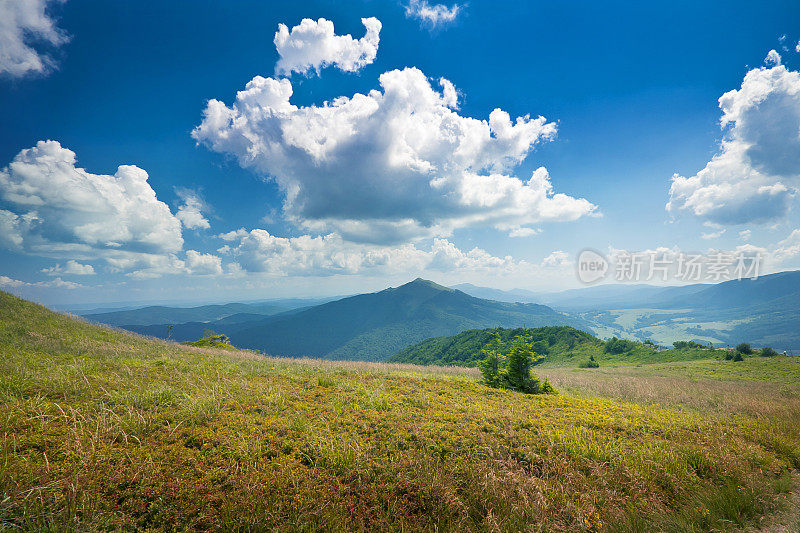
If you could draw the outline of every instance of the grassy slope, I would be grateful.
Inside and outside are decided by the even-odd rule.
[[[748,522],[769,509],[777,494],[791,489],[788,472],[800,466],[800,391],[796,383],[798,361],[753,359],[727,370],[734,363],[692,362],[699,371],[689,378],[668,364],[580,371],[562,368],[542,369],[566,394],[534,397],[485,388],[475,382],[475,371],[465,369],[266,359],[158,342],[78,322],[0,292],[0,492],[0,522],[16,530],[129,528],[333,530],[346,529],[623,530],[658,529],[676,531],[723,529]],[[752,379],[731,381],[724,372],[749,374]]]

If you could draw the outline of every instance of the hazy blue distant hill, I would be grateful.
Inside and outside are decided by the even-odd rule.
[[[756,308],[762,311],[766,307],[771,309],[788,306],[793,309],[800,309],[800,271],[788,271],[762,276],[756,279],[733,280],[717,284],[703,286],[701,290],[688,294],[669,295],[662,303],[673,307]],[[775,305],[780,301],[780,306]]]
[[[595,304],[591,310],[571,308],[581,316],[594,324],[595,328],[606,327],[628,337],[653,340],[667,344],[677,340],[695,340],[699,342],[734,345],[745,341],[756,346],[770,346],[779,350],[800,351],[800,271],[789,271],[762,276],[755,280],[747,279],[710,284],[670,287],[651,293],[647,299],[609,300],[605,305]]]
[[[474,297],[499,301],[504,302],[541,303],[541,297],[534,292],[523,289],[519,289],[503,290],[479,286],[467,283],[462,283],[451,287]]]
[[[644,284],[608,283],[607,284],[567,290],[554,293],[542,294],[541,302],[559,309],[571,311],[581,311],[595,309],[628,308],[637,307],[649,307],[670,301],[680,296],[691,294],[710,286],[699,284],[667,287]]]
[[[509,327],[559,325],[586,326],[582,320],[562,314],[542,305],[500,302],[472,297],[461,291],[441,286],[429,281],[418,279],[399,287],[342,299],[289,315],[269,318],[257,323],[248,323],[245,327],[232,329],[228,334],[234,345],[261,350],[271,355],[321,357],[335,359],[350,359],[382,361],[404,347],[432,336],[451,335],[467,329],[502,326]]]
[[[712,342],[718,345],[748,342],[758,346],[768,345],[783,350],[800,351],[800,271],[788,271],[762,276],[755,280],[746,279],[715,283],[708,282],[678,286],[665,286],[613,283],[538,295],[540,303],[584,319],[592,325],[587,328],[603,338],[615,335],[643,340],[650,339],[668,345],[677,340],[694,340],[704,343]],[[477,287],[486,293],[495,289]],[[510,294],[516,291],[496,291]]]
[[[208,305],[184,308],[180,307],[152,306],[137,309],[116,311],[104,313],[97,313],[82,315],[88,320],[116,326],[169,324],[176,324],[190,322],[210,322],[234,315],[244,313],[260,316],[267,316],[287,311],[286,307],[269,304],[254,304],[231,303],[227,304]]]

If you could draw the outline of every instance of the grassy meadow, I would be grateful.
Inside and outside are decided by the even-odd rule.
[[[740,362],[700,360],[580,369],[544,365],[534,370],[551,381],[560,394],[533,396],[484,387],[475,368],[271,359],[251,353],[173,344],[90,325],[0,292],[0,529],[11,531],[187,530],[296,531],[326,530],[559,531],[721,531],[773,527],[782,516],[789,531],[800,526],[786,504],[793,496],[800,458],[800,359],[752,357]]]

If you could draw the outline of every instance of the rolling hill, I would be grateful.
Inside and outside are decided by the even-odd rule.
[[[576,367],[588,361],[590,356],[603,366],[613,366],[652,363],[664,363],[710,359],[724,359],[725,351],[702,348],[666,349],[657,349],[653,346],[641,343],[630,343],[630,347],[623,351],[606,351],[606,343],[586,332],[570,327],[541,327],[537,328],[496,328],[467,330],[456,335],[430,338],[401,350],[389,358],[388,362],[426,365],[474,367],[483,357],[481,350],[489,344],[496,334],[506,343],[521,335],[530,336],[534,352],[545,357],[536,363],[542,367]]]
[[[237,312],[216,320],[206,320],[211,314],[185,322],[173,321],[174,327],[168,331],[165,322],[156,323],[140,317],[138,322],[125,323],[123,314],[111,313],[113,320],[93,314],[90,318],[144,334],[181,341],[198,339],[209,329],[226,334],[238,345],[281,356],[308,356],[335,359],[384,360],[403,348],[431,337],[454,335],[465,330],[498,327],[572,326],[603,338],[617,336],[642,340],[649,339],[668,345],[677,340],[693,340],[720,345],[748,342],[756,346],[771,346],[777,350],[800,351],[800,272],[785,272],[748,280],[674,287],[638,286],[596,286],[543,296],[543,300],[556,301],[557,310],[543,304],[515,303],[483,299],[420,279],[394,289],[344,298],[308,308],[294,309],[267,316],[265,312]],[[495,291],[483,288],[482,293],[511,298],[520,291]],[[463,286],[474,293],[479,287]]]
[[[588,359],[588,354],[597,355],[602,353],[603,342],[587,333],[568,326],[552,327],[534,328],[498,328],[467,330],[456,335],[431,338],[403,349],[389,358],[389,362],[447,366],[452,365],[473,367],[482,357],[481,350],[497,336],[506,343],[519,336],[530,336],[536,353],[550,359],[585,354]]]

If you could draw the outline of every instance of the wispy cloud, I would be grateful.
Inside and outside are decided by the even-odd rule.
[[[81,284],[69,281],[62,280],[60,277],[48,281],[30,282],[21,281],[7,276],[0,275],[0,287],[8,289],[13,289],[33,287],[46,288],[53,288],[74,289],[84,287]]]
[[[423,25],[432,29],[440,27],[454,22],[463,9],[464,5],[454,4],[449,7],[442,4],[437,4],[431,5],[425,0],[410,0],[405,9],[406,16],[410,18],[417,18]]]
[[[184,227],[188,229],[210,229],[210,222],[204,217],[203,212],[208,210],[208,206],[196,191],[183,188],[177,188],[176,193],[181,200],[181,205],[179,205],[176,216],[181,222]]]
[[[0,72],[15,77],[20,77],[30,73],[44,73],[55,64],[53,60],[47,53],[37,49],[33,43],[56,47],[68,41],[67,35],[57,27],[55,22],[47,13],[48,7],[60,0],[0,0]]]

